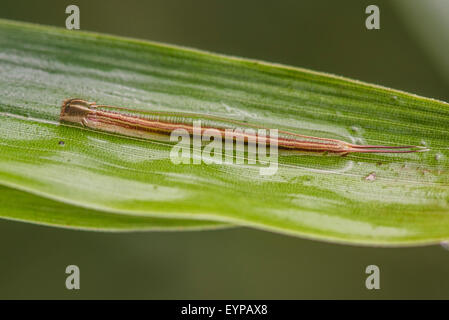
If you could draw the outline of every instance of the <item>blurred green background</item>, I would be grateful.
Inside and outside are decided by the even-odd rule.
[[[415,248],[370,248],[345,246],[308,240],[243,228],[201,232],[135,233],[116,234],[75,231],[0,220],[0,299],[50,298],[179,299],[327,299],[347,298],[380,299],[449,298],[449,252],[439,246]],[[422,1],[392,0],[387,1],[275,0],[238,0],[77,1],[47,0],[43,1],[1,0],[0,17],[65,27],[65,7],[70,4],[79,5],[81,13],[81,29],[159,41],[217,52],[298,66],[345,76],[448,101],[449,97],[448,40],[449,27],[444,19],[449,12],[449,0]],[[79,265],[81,272],[81,291],[65,290],[65,267],[70,264]],[[381,30],[368,31],[365,27],[365,8],[370,4],[378,5],[381,12]],[[379,265],[381,272],[381,289],[368,291],[365,287],[365,267],[370,264]]]

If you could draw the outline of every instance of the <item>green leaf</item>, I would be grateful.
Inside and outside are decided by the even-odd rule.
[[[84,208],[38,196],[31,193],[18,190],[0,185],[0,216],[11,220],[31,222],[45,225],[86,230],[103,231],[168,231],[197,230],[218,228],[226,226],[222,223],[211,221],[203,221],[188,219],[171,219],[148,217],[140,217],[122,214],[113,214]]]
[[[23,195],[29,208],[34,193],[39,215],[23,214],[21,220],[50,222],[58,216],[50,209],[47,218],[42,202],[56,201],[59,213],[70,215],[70,220],[55,223],[75,227],[114,228],[114,219],[128,215],[136,224],[151,225],[150,217],[177,221],[168,222],[182,227],[182,219],[202,219],[247,226],[311,238],[338,242],[377,245],[403,245],[431,243],[449,239],[449,166],[448,131],[449,107],[447,103],[352,80],[302,69],[231,57],[143,41],[0,20],[0,184],[22,192],[13,197],[17,206],[15,210],[0,209],[4,218],[28,209],[16,200]],[[122,106],[141,110],[189,112],[239,119],[270,128],[282,129],[308,135],[379,145],[426,145],[431,151],[409,154],[353,154],[345,157],[320,155],[280,154],[278,171],[272,176],[259,175],[260,164],[224,164],[176,165],[169,160],[172,144],[155,141],[133,139],[59,124],[60,105],[64,99],[74,97],[109,105]],[[87,220],[86,209],[95,212],[94,222]]]

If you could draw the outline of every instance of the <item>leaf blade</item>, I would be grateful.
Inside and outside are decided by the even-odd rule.
[[[231,57],[147,42],[88,33],[78,33],[52,28],[1,21],[0,26],[2,79],[0,89],[5,92],[0,101],[1,122],[0,137],[2,144],[0,182],[24,185],[45,195],[98,210],[145,216],[209,219],[320,239],[349,243],[394,245],[437,242],[449,237],[447,214],[449,205],[447,148],[449,109],[447,103],[361,82],[302,69]],[[147,141],[141,141],[58,125],[60,102],[67,97],[80,97],[100,103],[150,110],[204,113],[243,119],[269,127],[297,131],[306,134],[369,144],[412,145],[427,144],[432,152],[404,155],[351,155],[347,157],[299,156],[280,155],[277,175],[261,178],[258,167],[231,165],[176,166],[169,161],[170,145]],[[375,171],[375,181],[364,179]]]

